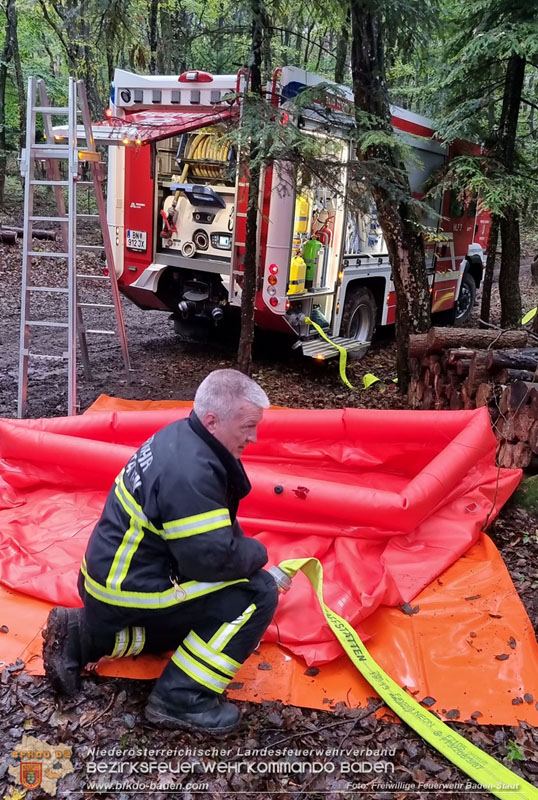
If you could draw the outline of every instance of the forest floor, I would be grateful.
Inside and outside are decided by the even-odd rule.
[[[280,703],[242,703],[243,719],[240,729],[220,743],[198,734],[181,734],[156,730],[144,722],[142,710],[151,686],[146,682],[87,677],[76,700],[58,701],[44,678],[31,677],[22,670],[7,668],[0,677],[0,713],[4,722],[0,730],[0,796],[20,800],[8,772],[11,750],[24,733],[46,741],[61,741],[72,749],[73,772],[58,782],[57,798],[114,797],[126,800],[138,795],[160,799],[168,796],[164,790],[148,788],[149,779],[141,776],[139,791],[83,793],[88,747],[141,746],[167,749],[177,747],[223,747],[233,754],[241,748],[261,749],[283,739],[292,748],[348,748],[389,749],[395,770],[390,781],[410,784],[410,790],[357,792],[338,773],[287,777],[237,774],[233,775],[191,776],[208,785],[197,793],[193,787],[175,793],[186,800],[196,797],[247,797],[259,800],[266,797],[335,798],[369,797],[375,800],[413,800],[433,794],[417,787],[429,780],[448,787],[443,794],[456,800],[470,796],[471,790],[449,790],[449,786],[465,780],[462,774],[407,727],[377,719],[372,705],[365,709],[340,708],[334,713],[284,706]],[[234,366],[234,352],[221,345],[179,344],[165,313],[142,311],[123,300],[133,371],[131,382],[127,382],[117,344],[97,339],[89,346],[93,375],[90,381],[79,374],[78,396],[83,411],[102,393],[135,399],[192,399],[198,382],[212,369]],[[395,375],[395,345],[389,332],[378,337],[363,360],[349,364],[348,375],[356,390],[350,391],[340,383],[336,360],[325,362],[306,361],[282,346],[277,349],[267,340],[257,343],[254,376],[266,390],[273,404],[309,408],[355,407],[404,409],[408,406],[391,380]],[[528,509],[511,500],[487,531],[499,548],[536,631],[538,627],[538,508]],[[12,417],[16,415],[20,290],[21,243],[0,251],[0,342],[0,416]],[[538,731],[523,723],[519,727],[479,725],[476,721],[448,724],[534,784],[538,783]],[[66,412],[64,367],[45,361],[32,370],[29,385],[29,416],[60,416]],[[521,280],[525,311],[533,304],[527,252]],[[366,390],[362,389],[362,376],[370,371],[384,381]],[[45,281],[59,278],[49,260],[40,279]],[[39,345],[52,353],[57,339],[47,333]],[[28,800],[49,797],[38,788],[26,794]],[[498,321],[498,294],[495,287],[493,321]],[[472,797],[490,797],[489,793],[476,791]],[[37,305],[34,312],[45,315],[45,307]],[[88,255],[88,270],[97,267]],[[161,787],[171,775],[160,775]],[[471,322],[477,323],[477,308]],[[386,758],[371,756],[372,762]]]

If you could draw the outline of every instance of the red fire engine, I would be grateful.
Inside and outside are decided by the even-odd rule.
[[[248,185],[237,166],[235,150],[222,135],[227,126],[240,123],[244,75],[214,75],[196,70],[178,76],[141,76],[116,69],[107,120],[95,128],[98,140],[125,145],[109,149],[108,216],[121,291],[141,308],[172,311],[177,332],[189,336],[198,330],[213,331],[238,315],[242,291]],[[311,318],[336,343],[358,356],[365,352],[377,325],[388,325],[395,321],[395,292],[388,258],[374,207],[366,214],[348,214],[342,194],[312,179],[309,187],[284,191],[286,165],[275,163],[264,170],[259,202],[259,279],[255,322],[260,328],[291,334],[305,355],[324,358],[339,354],[304,318]],[[482,274],[490,220],[488,215],[447,191],[435,210],[443,216],[439,227],[444,241],[428,248],[427,265],[433,314],[443,315],[443,322],[463,321],[470,315]],[[393,107],[392,125],[415,152],[408,168],[413,195],[421,198],[427,177],[457,151],[434,140],[432,124],[427,118]],[[275,71],[271,94],[273,104],[282,106],[304,89],[324,80],[299,68],[285,67]],[[337,124],[323,135],[332,137],[342,162],[342,186],[351,145],[348,126]],[[300,119],[302,129],[320,135],[315,113]],[[350,90],[340,87],[341,92],[352,101]]]

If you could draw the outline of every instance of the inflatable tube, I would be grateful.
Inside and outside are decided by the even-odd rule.
[[[261,538],[268,548],[271,564],[290,558],[317,557],[324,566],[326,602],[354,626],[360,626],[378,607],[408,602],[478,540],[482,525],[493,518],[519,481],[520,471],[495,469],[495,441],[486,409],[463,412],[427,412],[269,409],[264,415],[257,442],[248,447],[243,461],[254,489],[240,506],[240,519],[247,534]],[[113,480],[135,449],[156,430],[189,413],[189,407],[148,410],[103,411],[72,418],[24,421],[0,420],[0,581],[7,587],[56,604],[77,605],[76,576],[85,546]],[[281,642],[312,664],[329,661],[341,652],[313,598],[308,582],[297,576],[293,605],[284,597],[266,639]]]

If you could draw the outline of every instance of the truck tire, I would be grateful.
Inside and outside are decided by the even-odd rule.
[[[462,325],[468,320],[472,313],[476,295],[476,284],[474,279],[470,272],[466,270],[463,275],[459,294],[455,304],[456,313],[455,320],[455,325]]]
[[[374,333],[377,315],[377,308],[374,296],[368,287],[361,286],[350,290],[346,296],[340,330],[340,336],[361,341],[367,342],[366,347],[349,352],[348,357],[352,360],[357,360],[363,357],[368,349]]]

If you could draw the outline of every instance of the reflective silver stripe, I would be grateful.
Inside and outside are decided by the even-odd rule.
[[[112,653],[106,657],[108,658],[119,658],[124,655],[128,645],[129,639],[129,627],[123,629],[116,633],[115,638],[115,644]]]
[[[182,670],[194,680],[215,692],[220,693],[225,689],[230,680],[224,678],[209,668],[197,661],[180,645],[172,657],[172,660],[176,666]]]
[[[192,630],[183,642],[183,645],[188,648],[191,652],[203,661],[217,668],[229,677],[233,677],[241,665],[236,661],[227,655],[218,652],[213,648],[208,645]]]
[[[132,641],[131,645],[127,651],[126,650],[125,656],[134,656],[139,654],[142,652],[145,642],[145,628],[138,626],[133,626],[131,629]]]
[[[219,582],[206,582],[190,581],[180,585],[180,592],[174,588],[160,592],[147,593],[122,590],[118,589],[114,590],[100,584],[88,575],[84,560],[80,570],[85,577],[84,585],[87,592],[97,599],[108,604],[123,607],[153,609],[166,608],[213,592],[229,586],[248,581],[248,578]]]
[[[187,537],[217,529],[223,527],[229,527],[231,523],[228,509],[221,508],[215,510],[168,522],[163,523],[164,532],[166,539],[174,539]]]
[[[217,651],[221,652],[233,637],[248,621],[252,616],[256,609],[256,605],[252,604],[247,607],[243,613],[230,623],[224,623],[217,631],[210,640],[208,644]]]

